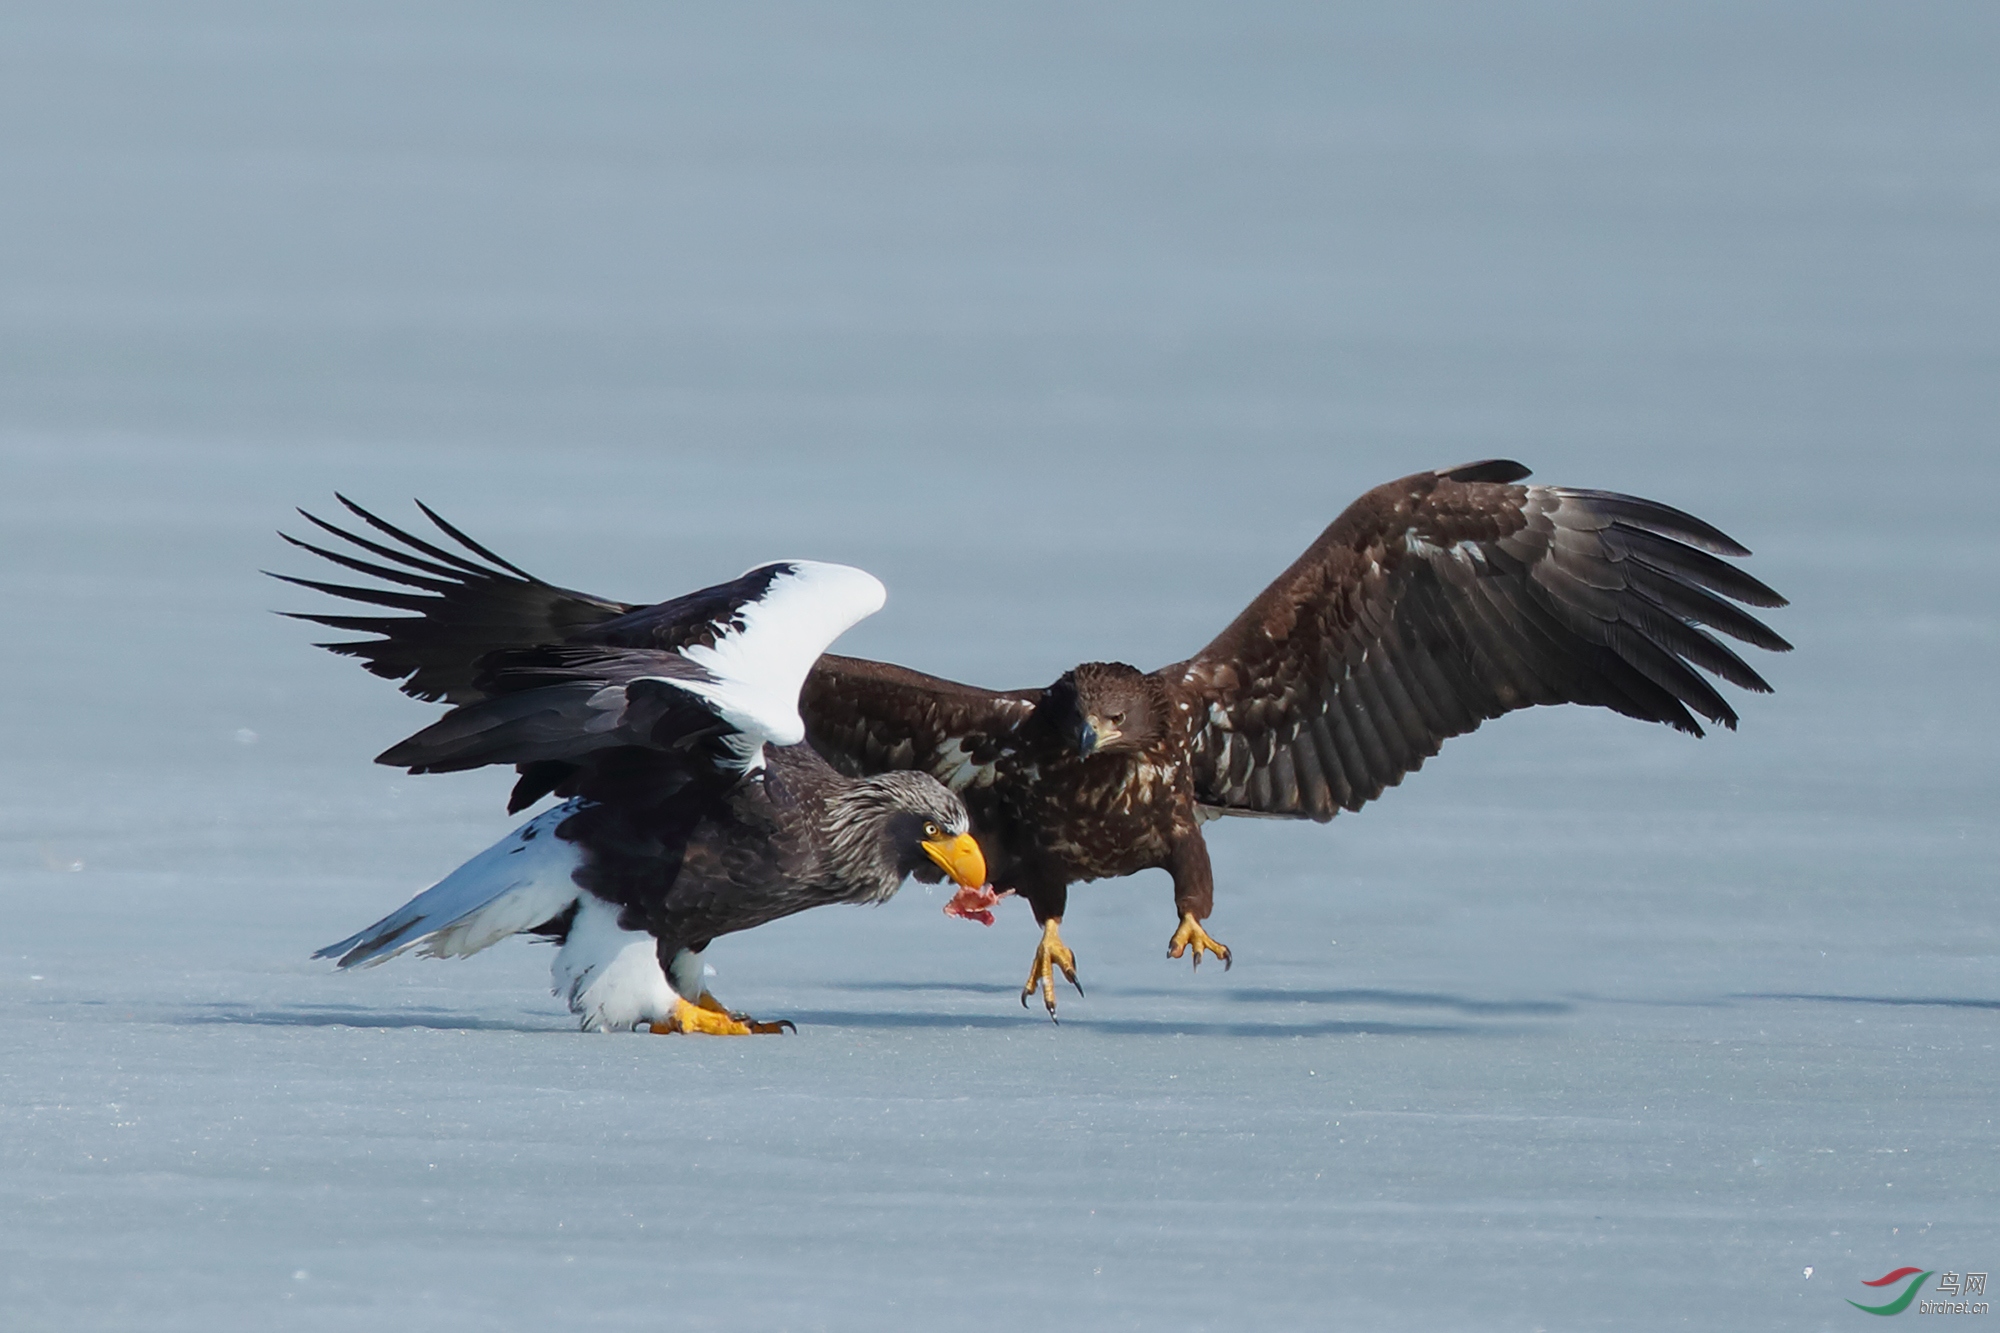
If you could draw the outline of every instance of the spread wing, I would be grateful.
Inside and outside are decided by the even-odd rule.
[[[566,771],[610,749],[637,748],[713,759],[719,764],[733,758],[720,743],[745,735],[696,690],[715,684],[713,673],[672,652],[559,645],[490,654],[480,682],[484,697],[456,709],[378,756],[378,762],[409,769],[413,773],[462,771],[491,764],[541,765],[559,762]]]
[[[1359,499],[1214,641],[1189,661],[1161,671],[1194,707],[1207,709],[1192,739],[1197,799],[1220,812],[1328,819],[1373,799],[1456,736],[1514,709],[1557,702],[1596,705],[1700,735],[1694,713],[1733,729],[1737,715],[1700,670],[1754,692],[1770,691],[1764,679],[1703,626],[1764,649],[1786,651],[1790,645],[1735,604],[1782,607],[1784,598],[1718,556],[1747,557],[1747,550],[1708,524],[1668,506],[1609,492],[1511,484],[1529,473],[1518,463],[1498,461],[1413,476],[1378,488]]]
[[[635,748],[671,752],[705,751],[718,766],[740,772],[760,762],[764,745],[796,745],[806,734],[797,706],[805,676],[833,638],[884,604],[885,590],[872,576],[847,566],[795,561],[761,567],[740,579],[649,610],[660,636],[684,642],[679,650],[575,642],[486,653],[471,686],[478,696],[384,753],[379,761],[421,772],[455,771],[497,763],[521,765],[524,781],[547,782],[602,752]],[[663,607],[691,608],[678,620],[664,616]]]
[[[547,584],[473,540],[419,501],[418,508],[463,554],[416,536],[339,495],[340,503],[394,546],[349,531],[301,510],[308,522],[348,544],[346,549],[332,549],[280,533],[285,541],[347,569],[397,585],[389,588],[364,587],[275,574],[274,578],[352,601],[413,614],[368,616],[291,612],[283,614],[336,629],[375,634],[376,638],[318,645],[358,659],[374,674],[401,681],[404,692],[421,699],[462,704],[488,697],[489,659],[520,650],[570,642],[702,654],[741,654],[732,646],[760,617],[769,632],[758,635],[756,655],[734,662],[727,675],[777,669],[788,711],[801,667],[787,644],[824,644],[880,604],[880,585],[867,575],[866,590],[833,591],[827,571],[846,568],[794,560],[759,566],[736,579],[655,604],[631,605]],[[848,592],[874,604],[846,620]]]
[[[995,762],[1016,744],[1018,729],[1033,713],[1038,691],[997,692],[962,684],[888,664],[827,654],[808,676],[800,701],[810,743],[836,768],[853,777],[903,768],[929,772],[956,793],[992,782]]]
[[[419,502],[419,507],[458,551],[433,543],[392,525],[340,495],[339,502],[387,543],[346,530],[301,509],[307,521],[346,544],[337,550],[280,533],[286,541],[345,568],[396,585],[388,588],[362,587],[283,575],[272,577],[356,602],[414,615],[284,614],[339,630],[380,636],[319,645],[337,653],[357,658],[375,675],[402,682],[402,691],[423,700],[468,703],[484,696],[476,684],[482,658],[493,652],[562,642],[641,608],[550,585],[482,547]]]

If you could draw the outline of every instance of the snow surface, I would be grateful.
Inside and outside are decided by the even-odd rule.
[[[817,8],[12,5],[0,11],[0,682],[0,1325],[10,1329],[1544,1329],[1857,1327],[1860,1281],[1905,1264],[1986,1272],[2000,1262],[2000,932],[1994,925],[2000,632],[1996,16],[1991,6],[1579,6]],[[1756,659],[1779,693],[1738,699],[1744,729],[1698,742],[1583,710],[1520,714],[1458,742],[1370,811],[1323,826],[1211,823],[1228,973],[1166,962],[1171,896],[1160,874],[1077,889],[1065,929],[1088,989],[1055,1027],[1016,1002],[1035,936],[1019,904],[985,930],[942,917],[943,889],[793,919],[714,946],[719,995],[798,1034],[731,1041],[576,1034],[532,944],[339,976],[307,958],[504,833],[504,774],[408,779],[368,759],[433,716],[268,612],[308,601],[254,571],[307,572],[271,531],[337,488],[397,516],[411,494],[549,580],[630,599],[669,595],[796,553],[878,573],[893,595],[842,647],[993,685],[1040,684],[1085,657],[1170,662],[1205,641],[1363,487],[1413,469],[1491,456],[1521,457],[1546,482],[1625,489],[1690,509],[1754,548],[1797,653]]]

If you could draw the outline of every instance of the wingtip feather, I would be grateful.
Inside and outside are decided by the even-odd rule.
[[[1532,476],[1532,470],[1515,460],[1505,459],[1486,459],[1439,470],[1437,475],[1446,480],[1470,483],[1511,483]]]

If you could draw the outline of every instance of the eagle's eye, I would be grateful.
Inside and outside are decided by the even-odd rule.
[[[1106,720],[1113,726],[1121,725],[1124,722],[1125,714],[1122,710],[1108,715]]]
[[[924,833],[927,839],[936,839],[941,836],[941,831],[938,825],[934,822],[927,822],[924,826]]]

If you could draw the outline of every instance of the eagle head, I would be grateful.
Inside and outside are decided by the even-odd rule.
[[[976,888],[986,883],[987,872],[982,850],[970,831],[970,818],[961,800],[929,774],[907,771],[893,771],[858,780],[837,801],[833,824],[836,845],[850,845],[841,853],[858,863],[864,860],[885,877],[888,892],[911,874],[929,884],[947,876],[961,888]]]
[[[1048,690],[1041,706],[1056,734],[1073,744],[1077,754],[1140,752],[1162,737],[1167,714],[1155,680],[1126,663],[1085,663],[1064,674]]]

